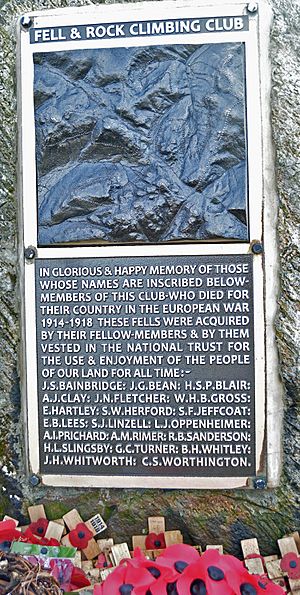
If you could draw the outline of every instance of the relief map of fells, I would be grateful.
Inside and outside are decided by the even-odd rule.
[[[199,241],[248,241],[247,210],[246,122],[245,89],[245,60],[243,43],[216,43],[199,45],[160,45],[144,47],[89,49],[34,54],[34,82],[38,211],[38,242],[40,246],[59,244],[153,243]]]

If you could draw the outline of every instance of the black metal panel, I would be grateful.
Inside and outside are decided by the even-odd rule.
[[[247,201],[245,53],[243,42],[231,43],[186,44],[92,49],[39,53],[34,54],[34,85],[38,202],[38,242],[40,246],[80,243],[143,243],[224,240],[245,241],[249,239]]]
[[[250,476],[255,474],[255,437],[252,255],[137,257],[127,258],[36,259],[36,287],[40,452],[42,473],[60,475],[125,475],[214,477],[221,476]]]

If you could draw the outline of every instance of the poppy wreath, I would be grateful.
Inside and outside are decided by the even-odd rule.
[[[170,546],[154,561],[148,560],[138,548],[134,549],[134,558],[125,560],[113,571],[101,585],[94,585],[94,595],[245,595],[280,595],[284,593],[283,589],[273,583],[265,576],[251,575],[241,561],[230,555],[220,555],[217,550],[208,550],[201,556],[190,546],[181,544]]]

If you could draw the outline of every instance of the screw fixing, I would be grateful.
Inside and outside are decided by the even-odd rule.
[[[34,474],[30,476],[29,481],[32,486],[35,487],[40,484],[40,478],[36,475]]]
[[[266,479],[264,478],[258,478],[253,481],[253,485],[254,489],[262,490],[266,488],[267,486]]]
[[[259,242],[254,241],[251,247],[252,253],[258,255],[263,253],[263,245]]]
[[[247,9],[248,13],[253,14],[255,14],[258,10],[258,3],[254,2],[249,2],[247,5]]]
[[[24,254],[26,259],[30,261],[33,261],[36,256],[37,256],[37,252],[36,248],[32,246],[29,246],[25,249]]]
[[[28,30],[33,24],[33,20],[30,16],[26,15],[25,15],[21,17],[20,22],[22,28],[26,30]]]

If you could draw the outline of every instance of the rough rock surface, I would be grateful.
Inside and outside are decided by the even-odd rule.
[[[280,486],[272,491],[230,492],[219,492],[171,490],[67,490],[31,488],[25,473],[23,425],[20,415],[20,397],[17,364],[17,358],[20,347],[19,315],[20,311],[17,274],[16,239],[17,234],[16,173],[15,22],[16,17],[24,11],[87,3],[74,0],[12,0],[3,3],[0,22],[2,45],[1,94],[0,99],[2,115],[0,145],[1,150],[0,239],[1,243],[0,260],[0,314],[1,324],[0,401],[2,417],[0,431],[0,453],[2,464],[0,504],[2,514],[6,513],[23,518],[28,503],[46,502],[49,517],[57,518],[66,510],[76,505],[86,519],[97,510],[108,520],[109,532],[119,540],[127,539],[130,534],[139,534],[146,525],[146,517],[151,514],[165,514],[169,529],[181,528],[187,542],[200,543],[224,543],[227,551],[239,553],[239,539],[257,535],[263,552],[268,553],[275,550],[275,539],[286,533],[299,527],[299,493],[300,481],[299,458],[299,320],[296,306],[299,293],[299,176],[299,145],[297,68],[299,52],[299,6],[294,0],[272,0],[274,19],[271,44],[271,54],[273,70],[272,113],[273,134],[276,148],[276,164],[279,204],[278,244],[281,256],[281,291],[277,324],[277,336],[281,357],[281,373],[286,389],[284,439],[283,472]]]
[[[35,108],[39,209],[39,245],[89,241],[122,243],[129,242],[158,242],[215,238],[246,240],[248,236],[246,220],[245,113],[244,44],[225,43],[219,44],[158,46],[154,47],[77,50],[70,52],[35,54]]]

